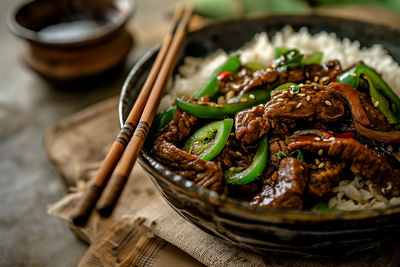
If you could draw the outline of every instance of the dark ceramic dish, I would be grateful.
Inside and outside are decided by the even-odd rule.
[[[15,35],[26,41],[25,45],[22,51],[22,58],[26,64],[42,77],[58,84],[68,84],[86,81],[95,82],[93,78],[97,78],[101,75],[103,79],[106,74],[114,74],[113,70],[118,69],[122,64],[129,52],[133,44],[133,37],[126,31],[125,26],[134,9],[134,1],[124,0],[56,0],[37,0],[20,5],[8,18],[8,26]]]
[[[247,203],[228,198],[224,198],[212,192],[199,187],[168,170],[148,154],[149,146],[145,146],[140,155],[139,161],[170,206],[186,219],[207,232],[231,244],[261,253],[272,253],[314,256],[345,256],[377,247],[385,240],[389,240],[400,233],[400,207],[393,207],[382,210],[373,210],[339,213],[320,213],[308,211],[292,211],[254,207],[250,207]],[[382,44],[396,61],[400,62],[400,31],[381,26],[355,21],[335,18],[315,16],[276,16],[264,18],[237,20],[216,24],[189,34],[178,64],[182,62],[183,57],[188,56],[203,57],[219,48],[229,51],[235,50],[253,37],[255,33],[266,31],[270,36],[289,23],[296,31],[305,25],[312,34],[322,31],[333,32],[340,38],[348,37],[353,40],[359,40],[362,46],[370,46],[377,43]],[[149,52],[134,66],[123,87],[119,106],[120,124],[124,122],[155,59],[157,48]]]

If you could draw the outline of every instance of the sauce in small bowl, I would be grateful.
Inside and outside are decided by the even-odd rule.
[[[69,0],[37,0],[22,5],[9,17],[8,24],[11,32],[27,41],[22,56],[26,64],[43,77],[56,82],[66,82],[79,80],[84,77],[97,76],[118,65],[124,60],[131,48],[133,43],[131,35],[125,30],[125,26],[131,15],[133,7],[128,0],[83,0],[79,1]]]

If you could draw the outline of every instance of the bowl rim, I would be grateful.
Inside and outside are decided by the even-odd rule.
[[[333,221],[360,220],[400,213],[400,205],[395,205],[387,207],[383,209],[370,209],[349,211],[333,212],[320,212],[308,210],[291,210],[276,208],[271,208],[252,206],[247,202],[228,197],[222,196],[214,192],[196,185],[189,180],[168,170],[168,168],[159,163],[142,149],[139,156],[139,162],[146,171],[158,176],[165,182],[174,184],[180,187],[186,194],[201,198],[213,206],[222,209],[233,207],[244,212],[255,216],[256,220],[263,219],[267,221],[273,218],[278,218],[286,222],[291,221]],[[136,63],[132,68],[124,82],[119,101],[119,121],[121,129],[124,123],[124,110],[127,94],[131,87],[133,79],[144,64],[148,61],[158,52],[160,45],[157,45],[144,54]],[[387,31],[391,31],[400,36],[400,30],[387,26],[356,20],[339,18],[339,17],[316,15],[296,15],[296,17],[318,17],[322,19],[333,20],[343,20],[349,23],[354,23],[359,24],[365,27],[369,26],[380,27]],[[228,20],[209,25],[198,30],[188,33],[188,36],[196,34],[201,34],[206,32],[216,26],[227,25],[233,22],[241,21],[245,23],[248,21],[270,19],[277,17],[285,17],[285,15],[275,15],[255,18],[244,18]]]
[[[31,42],[43,45],[56,47],[75,46],[85,45],[89,44],[94,43],[112,34],[125,26],[132,17],[136,9],[136,0],[112,0],[119,5],[122,2],[127,8],[127,12],[121,12],[124,14],[118,24],[108,23],[103,24],[99,27],[101,30],[91,35],[87,38],[82,40],[72,41],[50,41],[44,40],[40,38],[37,32],[21,25],[17,20],[19,13],[29,6],[37,4],[38,0],[33,0],[24,2],[17,5],[8,15],[6,20],[8,28],[12,33],[21,38]],[[49,1],[49,4],[55,3],[53,1]]]

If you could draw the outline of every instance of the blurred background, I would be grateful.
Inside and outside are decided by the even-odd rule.
[[[171,16],[178,1],[154,0],[105,0],[101,1],[67,0],[36,0],[42,7],[55,5],[48,15],[43,8],[30,8],[18,13],[18,9],[26,1],[2,0],[0,4],[0,17],[2,21],[0,28],[0,123],[0,196],[1,203],[0,224],[0,266],[75,266],[88,247],[80,241],[68,230],[68,224],[46,214],[46,206],[58,200],[68,190],[57,175],[47,157],[43,143],[43,135],[48,128],[64,118],[97,102],[119,94],[124,80],[133,64],[149,49],[160,42],[169,28]],[[197,14],[193,28],[198,28],[215,21],[247,16],[261,16],[275,14],[319,14],[357,19],[396,27],[400,26],[400,1],[396,0],[267,0],[194,0],[189,2],[193,3]],[[113,24],[120,25],[110,30],[106,21],[103,25],[90,23],[71,25],[69,20],[82,20],[73,16],[75,11],[86,13],[90,6],[96,12],[112,3]],[[36,34],[46,28],[50,40]],[[61,20],[57,12],[68,15],[68,20]],[[97,34],[98,25],[103,35],[95,37],[86,34]],[[71,41],[74,36],[80,38]],[[61,27],[48,27],[56,25]]]

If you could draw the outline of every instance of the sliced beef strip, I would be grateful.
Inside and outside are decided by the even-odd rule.
[[[316,82],[325,85],[330,83],[331,82],[336,81],[336,77],[343,72],[341,66],[340,62],[337,60],[331,60],[321,64],[323,65],[313,64],[305,66],[305,72],[308,80],[312,82]]]
[[[198,185],[221,194],[224,190],[223,173],[221,167],[215,162],[202,160],[198,156],[190,154],[178,148],[176,145],[186,139],[192,131],[197,122],[197,118],[177,108],[173,120],[162,130],[160,135],[154,143],[151,152],[160,162],[176,173],[186,178],[191,180]]]
[[[341,161],[340,162],[328,160],[320,160],[320,164],[309,164],[309,175],[308,190],[308,194],[318,199],[322,200],[327,198],[331,195],[333,187],[337,185],[341,178],[346,166],[345,162]]]
[[[252,162],[255,152],[255,147],[249,147],[235,139],[234,136],[230,136],[227,142],[221,152],[212,160],[217,163],[221,166],[224,171],[232,167],[241,167],[244,169],[248,168]]]
[[[303,205],[303,201],[302,198],[305,192],[308,168],[305,163],[292,157],[289,157],[282,160],[279,166],[279,170],[272,175],[266,182],[261,192],[256,195],[250,202],[251,205],[269,207],[291,209],[302,209]]]
[[[275,136],[277,137],[273,137],[269,138],[269,158],[268,162],[270,162],[272,166],[276,167],[277,168],[279,167],[280,161],[278,158],[278,154],[279,152],[283,152],[286,155],[290,154],[289,153],[287,147],[286,143],[285,145],[285,140],[280,138],[281,137]]]
[[[264,134],[271,130],[274,134],[287,134],[289,129],[295,127],[298,120],[303,120],[326,122],[334,122],[340,119],[346,115],[346,108],[344,100],[340,97],[338,93],[324,86],[319,86],[303,85],[299,93],[293,94],[290,88],[278,91],[272,95],[272,99],[265,105],[259,105],[250,109],[244,110],[237,113],[235,117],[235,132],[236,138],[247,144],[253,143]]]
[[[301,119],[315,120],[325,122],[331,122],[336,121],[345,115],[346,108],[343,99],[335,92],[324,86],[317,86],[305,85],[300,88],[300,92],[295,94],[292,93],[290,88],[279,91],[272,95],[271,99],[265,107],[265,117],[270,120],[286,120],[291,121]]]
[[[253,88],[261,86],[267,87],[271,87],[276,81],[282,80],[279,76],[279,72],[270,69],[266,70],[260,70],[253,72],[243,66],[238,72],[234,74],[229,76],[225,79],[218,82],[219,91],[224,94],[229,93],[227,92],[232,91],[236,94],[240,92],[246,92]],[[284,78],[284,83],[286,80]],[[286,77],[287,75],[283,75]]]
[[[294,70],[289,70],[287,74],[288,74],[287,79],[285,82],[301,83],[305,83],[306,79],[305,71],[302,69],[292,69]]]
[[[332,60],[320,65],[314,64],[305,66],[305,69],[292,69],[287,72],[280,72],[272,67],[273,63],[269,68],[253,72],[245,67],[243,67],[236,73],[218,82],[219,91],[225,95],[232,90],[235,94],[244,93],[256,87],[271,88],[275,88],[278,86],[288,82],[299,83],[306,83],[317,82],[321,84],[328,84],[328,83],[336,80],[336,76],[343,72],[339,60]]]
[[[198,118],[188,113],[181,110],[181,109],[177,108],[174,115],[173,120],[161,130],[156,142],[162,140],[175,144],[177,144],[182,141],[186,139],[193,130],[196,125],[198,121]]]
[[[304,82],[306,78],[303,70],[301,69],[289,70],[288,73],[282,72],[277,71],[270,68],[253,72],[248,69],[244,67],[241,70],[234,74],[229,76],[225,79],[218,82],[219,91],[224,94],[226,94],[232,90],[235,94],[248,92],[250,90],[258,87],[269,88],[273,89],[282,84],[289,82],[299,83]]]
[[[333,138],[319,141],[313,140],[292,139],[287,148],[291,151],[299,149],[306,152],[317,153],[321,150],[324,155],[341,159],[346,161],[349,163],[351,172],[357,175],[370,179],[380,191],[387,196],[400,196],[400,179],[396,175],[399,170],[394,170],[388,162],[374,150],[367,148],[357,141],[349,138]]]
[[[237,139],[247,144],[250,144],[257,140],[268,131],[270,127],[270,123],[265,119],[264,114],[264,105],[258,105],[250,109],[244,110],[237,113],[235,117],[235,135]]]
[[[151,153],[163,164],[176,173],[192,181],[199,186],[212,190],[218,193],[222,193],[224,190],[223,173],[220,166],[212,161],[204,161],[196,156],[185,152],[174,145],[164,140],[160,140],[155,142]]]

